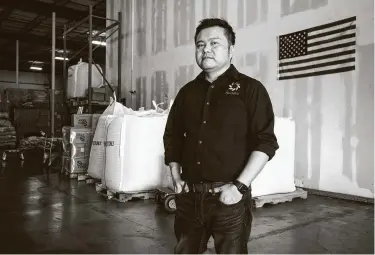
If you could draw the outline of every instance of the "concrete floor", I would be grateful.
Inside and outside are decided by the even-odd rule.
[[[173,231],[174,216],[157,207],[153,201],[135,201],[124,203],[109,201],[95,192],[94,186],[60,177],[58,173],[43,173],[40,166],[26,162],[23,168],[14,163],[0,169],[0,253],[172,253],[175,242]],[[307,200],[298,199],[293,202],[263,207],[254,211],[254,224],[248,248],[250,253],[365,253],[374,254],[374,212],[373,205],[351,202],[310,195]],[[213,252],[211,241],[209,252]]]

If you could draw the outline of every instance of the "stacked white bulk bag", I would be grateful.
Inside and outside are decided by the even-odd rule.
[[[88,83],[88,76],[89,64],[84,62],[80,60],[77,64],[69,67],[68,69],[67,92],[67,98],[85,97],[87,95]],[[96,88],[100,88],[103,84],[103,78],[101,74],[97,69],[98,67],[102,73],[101,67],[96,64],[97,68],[92,64],[92,82],[91,87]]]
[[[107,132],[106,152],[106,162],[104,174],[102,181],[106,188],[114,192],[137,192],[155,189],[164,185],[167,171],[169,171],[164,164],[164,155],[163,136],[167,119],[167,114],[158,114],[155,112],[145,111],[143,112],[132,112],[131,115],[126,115],[116,118],[109,124]]]
[[[252,195],[255,197],[280,193],[285,193],[294,192],[296,189],[294,181],[295,179],[294,175],[295,143],[295,122],[291,119],[276,117],[275,120],[275,134],[278,140],[279,148],[272,160],[267,163],[264,168],[252,183]]]
[[[89,176],[95,179],[101,179],[105,166],[105,145],[107,133],[107,128],[110,123],[115,117],[119,116],[123,116],[128,110],[128,109],[120,103],[113,101],[110,104],[99,118],[98,122],[97,122],[92,144],[90,154],[88,172]]]

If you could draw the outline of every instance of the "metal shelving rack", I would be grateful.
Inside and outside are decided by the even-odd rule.
[[[101,34],[106,32],[111,29],[115,30],[108,36],[106,36],[105,41],[117,32],[118,36],[117,45],[118,43],[118,84],[116,93],[117,95],[117,100],[121,100],[121,66],[122,44],[121,32],[122,24],[122,13],[118,11],[118,20],[108,18],[99,16],[93,15],[93,9],[91,5],[89,5],[89,15],[68,29],[64,24],[63,39],[63,82],[64,80],[63,96],[64,100],[66,99],[67,79],[67,64],[70,60],[67,60],[67,35],[76,29],[86,22],[90,23],[89,24],[88,39],[88,44],[74,54],[70,59],[74,59],[76,57],[88,46],[88,63],[89,67],[88,72],[88,113],[92,113],[92,95],[91,91],[92,85],[92,67],[94,62],[94,65],[102,76],[107,86],[109,86],[113,93],[115,92],[113,88],[106,78],[102,71],[99,69],[93,60],[93,53],[100,45],[96,46],[93,50],[93,39],[98,38]],[[53,28],[52,51],[52,93],[54,96],[54,83],[55,61],[55,15],[53,12]],[[103,29],[93,34],[93,18],[108,20],[113,22],[111,25],[107,26]],[[54,99],[52,95],[52,109],[54,104]]]

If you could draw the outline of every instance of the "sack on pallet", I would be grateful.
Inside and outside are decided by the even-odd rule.
[[[12,127],[12,124],[10,120],[6,119],[0,119],[0,126],[3,127]]]
[[[9,134],[13,134],[14,131],[15,133],[15,129],[12,125],[11,127],[0,127],[0,132],[1,134],[5,134],[6,132],[7,136]]]
[[[155,189],[163,185],[166,172],[166,168],[164,164],[164,156],[163,135],[167,119],[167,115],[140,117],[133,115],[123,115],[125,116],[115,118],[109,125],[107,135],[106,149],[105,153],[106,157],[106,163],[104,172],[102,182],[108,189],[114,192],[136,192]]]
[[[294,171],[295,139],[295,124],[293,120],[277,117],[275,119],[275,134],[278,140],[279,148],[272,160],[267,163],[264,168],[252,183],[252,193],[253,197],[257,197],[265,195],[294,192],[296,189],[294,182]]]
[[[0,112],[0,119],[9,119],[9,113],[7,112]]]
[[[97,123],[93,140],[91,148],[89,160],[88,175],[95,179],[101,179],[104,169],[105,165],[105,148],[104,144],[106,140],[107,132],[107,128],[109,124],[115,117],[119,116],[123,116],[129,109],[120,103],[112,101],[110,105],[106,109],[100,117]]]
[[[81,61],[77,63],[77,64],[69,67],[68,70],[67,93],[67,98],[85,97],[87,93],[88,85],[88,78],[89,64]],[[98,67],[102,73],[101,66],[92,64],[92,88],[100,88],[103,84],[103,77],[97,69]]]
[[[100,118],[101,114],[92,114],[92,119],[91,124],[92,122],[91,127],[92,130],[95,134],[95,132],[99,118]]]

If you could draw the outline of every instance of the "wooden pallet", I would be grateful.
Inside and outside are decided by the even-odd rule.
[[[97,185],[96,184],[101,182],[101,181],[100,179],[96,179],[91,177],[88,175],[87,174],[86,183],[87,184],[93,184]]]
[[[72,98],[68,100],[67,101],[68,105],[71,106],[84,106],[88,105],[88,99],[86,98]],[[109,105],[109,102],[105,101],[101,101],[93,100],[91,101],[92,105],[107,106]]]
[[[77,179],[79,181],[86,181],[86,180],[88,177],[89,176],[85,173],[71,173],[67,171],[65,173],[66,177],[67,175],[69,179]]]
[[[96,183],[96,191],[100,194],[104,196],[108,199],[113,200],[120,202],[127,202],[134,199],[144,199],[142,200],[150,199],[154,199],[155,197],[155,191],[153,190],[149,190],[134,192],[126,192],[128,193],[120,192],[113,192],[104,187],[105,186],[100,183]]]
[[[255,205],[256,208],[263,207],[264,204],[275,204],[287,202],[291,202],[294,198],[299,198],[306,199],[307,197],[307,191],[306,191],[302,189],[298,188],[293,192],[287,193],[283,193],[268,195],[256,197],[253,198]]]

